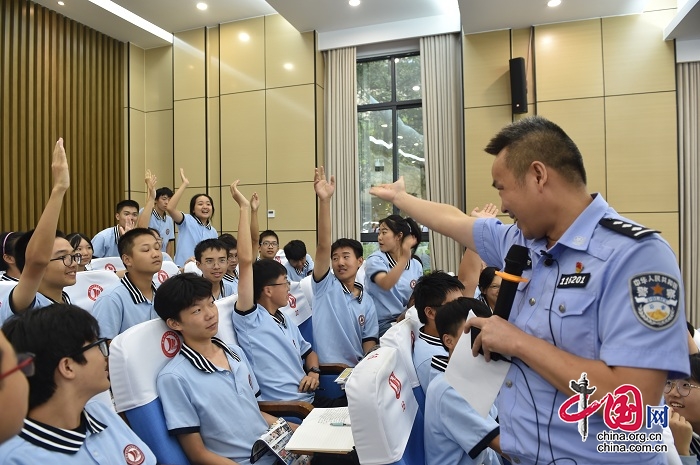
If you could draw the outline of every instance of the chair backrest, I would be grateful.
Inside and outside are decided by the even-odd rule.
[[[76,282],[73,286],[67,287],[63,290],[69,295],[72,304],[91,312],[97,298],[103,291],[119,284],[120,279],[114,272],[103,270],[95,270],[76,273]]]
[[[124,270],[125,267],[120,257],[106,257],[102,258],[95,258],[91,260],[90,264],[91,270],[100,270],[115,271]]]
[[[310,286],[310,284],[303,284],[300,282],[291,282],[288,298],[288,305],[280,309],[286,317],[292,321],[299,327],[308,319],[311,317],[312,313],[311,301],[307,298],[307,294],[304,290],[305,286]],[[309,276],[303,279],[313,279]]]
[[[215,302],[215,304],[219,311],[218,330],[217,337],[224,341],[227,344],[238,345],[232,318],[232,315],[234,311],[234,306],[238,298],[237,294],[232,296],[226,297]]]
[[[163,261],[162,263],[161,270],[153,275],[153,282],[157,289],[165,280],[166,280],[173,276],[179,274],[179,268],[174,262],[170,261]]]
[[[156,379],[162,368],[179,352],[181,341],[177,333],[169,329],[162,319],[155,319],[134,326],[114,338],[110,346],[109,367],[111,383],[115,406],[118,412],[124,412],[132,429],[149,447],[154,453],[159,463],[166,463],[172,465],[188,465],[189,463],[176,438],[168,434],[163,411],[157,392]]]
[[[420,387],[420,383],[413,362],[413,349],[415,341],[419,334],[420,324],[410,318],[406,318],[391,327],[380,339],[380,345],[383,347],[391,347],[397,349],[399,356],[407,371],[409,384],[413,387]]]
[[[183,273],[194,273],[200,276],[202,276],[202,272],[197,266],[194,262],[189,262],[183,266]]]
[[[390,464],[401,461],[412,433],[418,410],[418,406],[408,379],[408,375],[396,349],[387,347],[380,347],[358,363],[346,384],[346,391],[355,445],[360,462],[364,465],[383,465]]]

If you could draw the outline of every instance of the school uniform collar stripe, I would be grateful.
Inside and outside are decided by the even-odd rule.
[[[297,268],[293,266],[294,269],[296,273],[300,276],[305,276],[304,274],[304,270],[307,268],[308,264],[308,263],[305,259],[304,261],[301,268]]]
[[[431,363],[431,367],[439,371],[440,372],[445,372],[448,362],[448,358],[449,357],[436,355],[432,357]]]
[[[354,283],[354,288],[359,289],[360,293],[357,298],[359,304],[360,302],[361,304],[363,298],[364,288],[362,284],[356,281]],[[340,283],[344,293],[347,294],[352,294],[352,291],[343,283],[339,280]]]
[[[193,349],[188,346],[187,344],[183,343],[180,353],[197,369],[203,372],[211,374],[216,372],[217,368],[213,363]],[[221,348],[239,363],[241,361],[240,357],[221,340],[213,336],[212,342]]]
[[[17,282],[19,282],[19,279],[4,274],[0,277],[0,281]]]
[[[209,230],[211,230],[211,223],[209,220],[208,222],[205,226],[201,221],[196,215],[192,215],[199,225],[206,227]]]
[[[124,277],[120,281],[122,285],[124,285],[129,292],[132,299],[135,304],[138,304],[148,302],[148,301],[141,291],[130,281],[129,277],[129,273],[126,273]],[[155,295],[156,290],[155,286],[151,282],[151,287],[154,294]]]
[[[71,301],[69,295],[64,291],[62,291],[62,299],[63,303],[71,305]],[[50,301],[55,304],[60,303],[58,302],[47,296],[43,296],[45,297]]]
[[[392,256],[387,252],[385,252],[385,255],[390,266],[392,269],[397,264],[396,260],[394,260]],[[405,270],[409,270],[410,268],[411,260],[409,259],[405,268]]]
[[[220,283],[220,298],[222,298],[226,297],[225,288],[223,281],[223,279]]]
[[[270,316],[277,322],[277,324],[284,326],[286,329],[286,322],[284,314],[279,310],[277,310],[275,314]]]
[[[223,278],[224,279],[230,282],[236,282],[234,281],[238,278],[236,273],[235,270],[233,274],[226,273]]]
[[[72,455],[78,452],[84,443],[87,435],[76,431],[57,428],[34,421],[28,418],[26,418],[22,429],[19,436],[25,440],[37,446],[48,450]],[[88,430],[93,434],[97,434],[105,430],[107,426],[91,416],[88,412],[84,410],[83,415]]]
[[[118,225],[113,228],[114,229],[115,243],[119,244],[118,243],[120,238],[120,234],[119,227]]]
[[[428,334],[423,331],[423,328],[420,328],[419,333],[419,338],[431,345],[439,346],[443,347],[439,337],[432,336]]]
[[[692,455],[700,456],[700,436],[693,432],[689,449],[690,449],[691,456]]]
[[[152,211],[152,216],[161,221],[165,221],[167,215],[164,213],[162,217],[159,215],[155,208]]]

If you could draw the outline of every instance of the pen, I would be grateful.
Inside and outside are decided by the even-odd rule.
[[[331,422],[330,425],[333,426],[350,426],[352,425],[342,422]]]

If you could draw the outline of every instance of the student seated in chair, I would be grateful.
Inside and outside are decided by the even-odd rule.
[[[300,240],[292,240],[283,248],[287,262],[284,266],[287,270],[287,275],[292,282],[298,282],[313,272],[314,266],[314,262],[311,257],[307,252],[304,242]]]
[[[219,236],[219,240],[222,241],[228,250],[228,263],[226,272],[223,279],[229,283],[232,287],[234,295],[238,293],[238,252],[237,239],[232,235],[228,233],[224,233]]]
[[[171,435],[175,435],[192,464],[211,464],[236,463],[243,465],[249,464],[252,445],[278,418],[260,412],[256,399],[260,394],[258,384],[243,351],[235,345],[227,345],[216,337],[218,330],[218,311],[211,293],[212,285],[208,280],[193,273],[172,276],[162,284],[156,297],[155,310],[170,328],[179,332],[184,342],[179,354],[163,368],[157,379],[157,388],[163,407],[167,426]],[[234,186],[230,187],[240,207],[239,231],[248,229],[250,214],[248,202]],[[249,263],[240,273],[241,284],[252,289],[252,271]],[[243,234],[240,243],[248,252],[247,261],[252,259],[252,240]],[[251,292],[240,296],[238,301],[247,308],[253,305]],[[272,457],[266,455],[257,462],[265,465],[275,463]]]
[[[471,298],[461,297],[446,304],[438,310],[435,321],[439,337],[449,354],[437,368],[439,372],[431,382],[426,394],[424,435],[426,455],[426,465],[496,465],[501,463],[495,451],[500,453],[500,433],[499,426],[495,419],[497,415],[493,406],[487,418],[483,418],[446,380],[444,373],[447,364],[462,334],[470,309],[485,305],[481,301]]]
[[[127,199],[119,202],[115,208],[115,218],[118,225],[107,228],[97,233],[92,240],[93,252],[94,258],[119,257],[118,242],[122,235],[130,230],[135,228],[138,216],[139,204],[133,200]]]
[[[19,433],[22,427],[24,418],[27,412],[29,392],[27,377],[33,373],[33,361],[28,354],[16,354],[12,346],[0,330],[0,409],[3,413],[0,419],[0,444]]]
[[[208,280],[211,284],[211,293],[214,299],[217,300],[233,295],[237,293],[230,281],[223,279],[228,267],[228,249],[225,243],[218,239],[206,239],[197,244],[194,250],[195,258],[197,267],[201,270],[202,276]]]
[[[266,230],[261,232],[259,236],[259,259],[274,259],[276,255],[279,250],[279,239],[277,235],[274,231],[270,230]]]
[[[378,324],[374,303],[371,297],[364,293],[363,285],[355,281],[357,273],[363,261],[363,248],[361,243],[353,239],[341,238],[331,244],[331,220],[330,201],[335,189],[335,180],[332,175],[329,183],[326,179],[324,169],[320,167],[315,171],[314,188],[319,201],[318,228],[318,242],[316,250],[316,266],[313,271],[314,313],[312,320],[315,342],[320,363],[342,363],[353,367],[374,347],[378,344]],[[329,271],[332,262],[333,274]]]
[[[35,373],[29,378],[29,410],[20,434],[0,446],[0,463],[9,465],[32,464],[132,464],[155,465],[156,458],[145,444],[108,405],[99,400],[89,400],[108,389],[110,385],[107,368],[108,345],[106,339],[99,337],[99,324],[88,312],[72,305],[54,304],[47,307],[33,310],[12,318],[5,323],[3,330],[17,352],[34,354]]]

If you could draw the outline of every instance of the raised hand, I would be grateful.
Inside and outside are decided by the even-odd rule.
[[[230,191],[233,198],[240,207],[246,207],[250,206],[249,200],[238,190],[238,186],[241,180],[235,180],[230,186]]]
[[[151,173],[151,171],[147,169],[145,177],[145,181],[147,188],[148,193],[151,198],[155,199],[156,188],[157,182],[157,177]]]
[[[318,198],[321,200],[326,200],[330,199],[333,195],[335,190],[335,177],[333,176],[330,177],[330,182],[327,181],[325,175],[325,170],[323,166],[315,169],[314,184],[314,189]]]
[[[189,181],[185,175],[184,170],[183,168],[180,168],[180,173],[182,184],[183,185],[189,185]]]
[[[411,234],[404,236],[402,240],[402,244],[401,244],[404,252],[410,253],[413,248],[418,244],[418,241],[416,237]]]
[[[260,202],[259,196],[258,196],[257,192],[254,192],[251,197],[250,199],[250,203],[251,209],[253,212],[257,212],[259,208]]]
[[[499,212],[498,208],[492,203],[486,203],[482,209],[479,209],[479,207],[476,207],[471,211],[470,216],[478,218],[492,218],[496,217]]]
[[[405,183],[402,175],[397,181],[392,184],[383,184],[378,186],[374,186],[370,188],[369,193],[374,196],[386,201],[393,203],[397,196],[406,193]]]
[[[53,188],[64,191],[65,192],[70,186],[70,175],[64,144],[63,138],[59,138],[56,143],[53,151],[51,168],[52,170]]]
[[[133,219],[128,219],[123,228],[121,225],[118,225],[120,236],[133,229],[136,227],[136,223]]]

